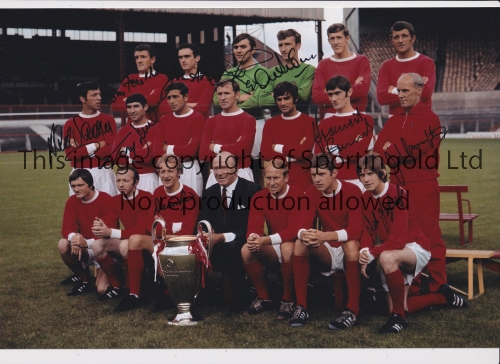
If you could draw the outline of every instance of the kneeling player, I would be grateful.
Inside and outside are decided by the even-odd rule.
[[[306,192],[310,205],[302,214],[299,224],[298,240],[296,241],[292,260],[297,306],[289,323],[291,327],[298,327],[303,326],[309,317],[307,310],[307,287],[310,274],[310,264],[309,259],[313,259],[319,267],[322,274],[328,276],[337,271],[345,270],[348,290],[348,298],[347,307],[340,316],[329,324],[329,328],[333,330],[339,330],[351,327],[356,324],[359,307],[360,289],[359,244],[362,227],[362,211],[359,204],[362,193],[358,187],[348,182],[336,180],[337,170],[334,165],[334,161],[330,154],[318,154],[313,157],[310,170],[314,185],[309,187]],[[311,228],[316,215],[318,215],[323,231]]]
[[[121,230],[109,228],[100,218],[96,217],[92,230],[96,236],[104,237],[94,242],[93,249],[97,261],[109,279],[110,283],[105,293],[98,297],[99,301],[111,299],[124,295],[126,290],[122,281],[117,273],[117,267],[113,256],[123,260],[127,264],[129,238],[135,234],[141,234],[141,236],[147,236],[152,215],[153,200],[152,195],[148,192],[137,188],[139,181],[139,174],[137,170],[132,167],[117,169],[116,178],[116,185],[121,195],[113,196],[112,209],[115,219],[119,219],[122,223],[125,229]]]
[[[94,260],[92,245],[97,237],[92,231],[93,221],[96,216],[101,216],[104,222],[109,226],[118,226],[118,221],[114,217],[110,209],[112,198],[107,193],[95,190],[92,174],[87,169],[76,169],[70,174],[69,181],[73,194],[66,202],[61,233],[63,237],[58,244],[58,249],[63,261],[73,272],[74,276],[64,281],[72,281],[77,284],[66,294],[72,296],[92,291],[90,283],[90,273],[82,264],[92,264]],[[107,280],[101,269],[97,269],[97,275],[96,284],[98,292],[102,293],[106,288]]]
[[[296,234],[296,223],[300,217],[299,208],[301,199],[305,199],[304,194],[299,188],[288,185],[288,177],[289,171],[286,163],[279,158],[266,164],[264,171],[267,188],[256,193],[252,198],[247,231],[247,242],[242,248],[241,252],[245,270],[252,281],[257,293],[257,297],[250,306],[249,313],[254,314],[270,309],[271,303],[266,285],[263,264],[279,267],[281,263],[281,271],[283,279],[284,290],[280,307],[275,319],[280,321],[291,316],[294,307],[293,288],[292,256]],[[264,237],[264,222],[268,228],[268,235]]]
[[[375,153],[363,157],[359,162],[357,170],[360,179],[366,190],[363,194],[364,220],[365,228],[362,233],[361,242],[362,248],[360,252],[359,261],[362,266],[362,274],[366,277],[365,266],[376,258],[380,260],[382,280],[385,291],[388,292],[388,299],[390,315],[389,319],[378,332],[382,334],[399,332],[408,326],[408,322],[405,316],[407,293],[412,280],[427,264],[431,255],[429,251],[430,241],[422,232],[410,200],[405,190],[400,187],[387,182],[387,173],[381,157]],[[380,239],[381,245],[375,245],[376,237]]]
[[[163,219],[166,223],[166,234],[171,235],[190,235],[194,232],[197,220],[199,208],[197,206],[198,197],[195,191],[189,187],[182,184],[179,180],[182,170],[182,164],[179,158],[173,155],[166,154],[159,159],[157,163],[160,178],[163,184],[154,191],[153,198],[155,219]],[[151,236],[143,235],[133,235],[129,238],[128,249],[128,260],[130,287],[130,294],[123,299],[115,309],[117,311],[125,311],[137,307],[141,304],[140,296],[141,284],[141,279],[144,268],[143,251],[153,255],[154,248]],[[166,305],[168,300],[162,298],[159,305]],[[160,311],[157,303],[153,308],[154,311]],[[150,219],[148,226],[152,225],[154,219]]]

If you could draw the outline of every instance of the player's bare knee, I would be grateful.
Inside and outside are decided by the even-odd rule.
[[[391,272],[395,270],[394,267],[398,268],[397,267],[397,263],[396,265],[395,258],[396,258],[393,252],[389,251],[386,251],[382,252],[379,259],[381,267],[385,273]]]
[[[128,248],[129,244],[127,239],[123,240],[122,239],[119,246],[119,250],[121,255],[124,259],[128,258]]]
[[[100,295],[106,292],[108,286],[107,283],[103,282],[102,282],[97,283],[96,281],[96,289],[98,294]]]
[[[294,250],[294,243],[290,242],[285,242],[281,244],[280,248],[281,250],[282,260],[285,262],[291,261],[293,256]]]
[[[104,239],[99,239],[95,241],[92,246],[92,250],[97,260],[98,259],[104,258],[104,257],[106,254],[105,247],[105,243]]]
[[[108,278],[102,269],[103,268],[97,268],[96,271],[96,282],[95,280],[96,288],[98,294],[103,294],[106,290],[110,283]]]
[[[255,260],[255,254],[251,252],[248,248],[248,245],[245,243],[242,248],[241,250],[241,254],[243,262],[246,264],[248,264]]]
[[[141,242],[141,236],[139,235],[132,235],[128,240],[128,249],[131,250],[138,250],[142,249]]]
[[[300,256],[308,255],[308,248],[299,238],[295,243],[294,248],[293,255]]]
[[[70,244],[68,240],[66,239],[61,239],[58,243],[58,249],[60,254],[63,255],[68,255],[70,252]]]
[[[352,240],[342,244],[342,246],[345,257],[347,261],[357,261],[359,258],[359,242]]]

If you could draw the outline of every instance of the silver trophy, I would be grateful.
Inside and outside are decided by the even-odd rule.
[[[155,240],[156,230],[156,224],[162,224],[163,230],[161,241],[155,248],[158,252],[158,266],[163,277],[172,301],[177,305],[178,310],[177,314],[168,321],[168,325],[196,325],[197,321],[190,312],[191,306],[200,292],[205,273],[210,266],[209,259],[212,248],[212,242],[213,230],[209,222],[203,220],[198,223],[198,235],[165,236],[165,221],[159,219],[154,221],[152,228],[153,241]],[[203,234],[203,225],[206,226],[207,232]]]

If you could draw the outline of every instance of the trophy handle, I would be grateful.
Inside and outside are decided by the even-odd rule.
[[[160,219],[156,219],[153,223],[151,231],[152,238],[153,240],[153,245],[154,243],[154,239],[155,241],[157,237],[156,234],[156,226],[158,223],[162,225],[162,240],[165,238],[166,224],[164,220]]]
[[[152,224],[151,235],[153,246],[153,252],[152,256],[154,261],[154,279],[155,283],[158,272],[158,267],[160,263],[159,260],[158,255],[164,247],[164,241],[166,233],[166,224],[164,220],[160,219],[156,219]],[[158,244],[154,242],[158,240],[156,234],[156,227],[158,223],[162,226],[162,235],[161,240]],[[160,267],[160,274],[163,275],[161,265]]]
[[[210,223],[209,222],[205,220],[200,220],[197,226],[198,236],[198,237],[202,235],[203,233],[203,224],[206,227],[208,235],[208,247],[206,247],[206,253],[209,261],[212,255],[213,245],[213,236],[214,232],[212,227]]]

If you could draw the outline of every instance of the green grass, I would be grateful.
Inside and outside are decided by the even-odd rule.
[[[254,317],[237,316],[224,309],[217,310],[212,306],[201,307],[200,312],[206,319],[195,327],[167,327],[167,317],[174,312],[149,314],[149,306],[121,314],[112,313],[117,301],[98,303],[95,293],[79,297],[66,297],[68,287],[59,286],[59,281],[70,273],[59,257],[56,246],[59,238],[64,204],[68,195],[67,179],[70,169],[54,170],[33,169],[32,162],[23,170],[23,155],[19,153],[0,154],[1,177],[0,182],[1,210],[0,229],[0,348],[33,349],[62,348],[419,348],[498,347],[500,342],[500,313],[498,307],[500,300],[500,274],[488,270],[484,272],[486,294],[472,301],[470,309],[426,311],[413,314],[409,317],[410,327],[399,335],[381,336],[375,333],[386,320],[382,315],[369,315],[363,318],[360,326],[344,332],[332,332],[327,329],[328,322],[338,313],[332,308],[329,281],[319,281],[316,295],[324,298],[311,307],[311,322],[301,329],[290,329],[286,323],[273,322],[274,312],[267,312]],[[500,144],[493,140],[444,140],[441,150],[440,184],[467,184],[473,211],[481,214],[474,224],[474,242],[464,248],[471,249],[498,249],[498,237],[500,233],[500,219],[498,205],[500,186]],[[463,152],[468,155],[476,154],[482,148],[482,169],[447,170],[447,151],[451,150],[452,166],[461,165],[459,155]],[[465,289],[467,284],[467,270],[464,261],[447,265],[449,280],[452,285]],[[448,247],[458,248],[458,223],[442,223],[443,235]],[[442,200],[442,210],[452,212],[455,202],[451,195]]]

